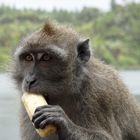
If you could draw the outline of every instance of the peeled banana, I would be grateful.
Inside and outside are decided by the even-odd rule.
[[[28,115],[29,115],[30,120],[32,120],[32,117],[34,113],[36,108],[40,106],[47,105],[47,103],[43,96],[38,94],[30,93],[24,93],[22,97],[22,101],[26,110]],[[43,129],[36,129],[37,133],[42,137],[46,137],[51,134],[56,132],[56,127],[52,125],[47,125],[49,126],[45,126],[47,127]]]

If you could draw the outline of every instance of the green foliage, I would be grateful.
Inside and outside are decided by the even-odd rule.
[[[10,54],[9,56],[10,53],[8,48],[0,48],[0,71],[4,71],[7,66],[8,66],[8,62],[10,61]]]
[[[111,7],[112,5],[112,10],[108,12],[103,12],[98,9],[94,8],[89,8],[85,7],[80,11],[74,11],[72,12],[64,10],[54,10],[50,12],[41,10],[30,10],[32,9],[17,10],[17,9],[4,6],[0,7],[0,49],[0,69],[3,69],[5,62],[6,64],[10,61],[9,52],[11,50],[17,46],[22,38],[29,33],[41,27],[45,22],[47,18],[54,19],[61,23],[66,24],[72,24],[77,31],[90,38],[92,47],[93,47],[95,56],[109,64],[113,64],[115,67],[128,69],[133,68],[140,68],[140,15],[139,17],[140,9],[140,3],[131,3],[124,6],[117,5],[115,1],[112,0]]]
[[[116,9],[116,1],[115,0],[111,0],[111,9],[114,10]]]

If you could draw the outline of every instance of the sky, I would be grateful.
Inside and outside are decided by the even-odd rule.
[[[105,11],[109,9],[109,6],[110,0],[0,0],[0,5],[4,4],[5,5],[18,8],[19,9],[23,8],[40,9],[44,9],[49,11],[55,8],[56,9],[65,9],[70,11],[73,10],[78,10],[83,9],[81,8],[85,6],[88,7],[95,7]],[[124,3],[133,1],[136,2],[140,2],[140,0],[116,0],[118,4],[124,4]]]

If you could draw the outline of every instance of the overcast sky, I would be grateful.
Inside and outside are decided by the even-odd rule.
[[[109,8],[109,6],[110,0],[0,0],[0,5],[2,4],[12,6],[13,8],[13,6],[17,8],[27,8],[38,9],[38,8],[47,10],[51,10],[55,8],[58,9],[76,10],[80,10],[80,9],[85,6],[90,7],[95,7],[99,8],[103,10],[108,10]],[[140,2],[140,0],[116,0],[117,2],[117,3],[121,4],[125,2],[135,1],[136,2]]]

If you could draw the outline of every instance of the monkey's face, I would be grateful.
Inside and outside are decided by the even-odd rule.
[[[37,47],[38,48],[27,46],[29,47],[23,47],[19,49],[17,56],[16,65],[18,65],[17,70],[19,76],[20,74],[20,81],[19,83],[22,90],[24,93],[24,91],[42,94],[52,94],[50,95],[57,94],[61,94],[66,88],[67,81],[70,74],[69,64],[68,61],[69,61],[68,54],[64,51],[65,50],[54,45],[50,45],[46,46],[44,43],[43,47]],[[38,45],[39,46],[39,44],[32,44],[32,46]]]
[[[36,44],[28,44],[28,46],[19,47],[16,52],[15,54],[16,58],[16,74],[15,72],[17,82],[22,92],[30,92],[34,93],[41,94],[54,98],[54,97],[59,96],[66,94],[69,94],[74,87],[72,87],[72,83],[74,82],[75,84],[74,78],[78,72],[79,66],[80,65],[84,65],[83,63],[87,62],[90,56],[90,54],[88,46],[88,40],[86,40],[81,43],[77,44],[76,45],[76,53],[75,50],[72,53],[71,51],[65,48],[59,47],[55,45],[50,45],[42,44],[44,45]],[[37,46],[39,47],[34,47]]]
[[[70,40],[70,39],[74,38],[72,33],[68,33],[63,35],[57,36],[58,32],[57,34],[55,31],[51,32],[50,37],[48,37],[48,33],[44,38],[44,34],[40,35],[38,32],[33,34],[33,35],[23,42],[20,47],[18,47],[15,53],[15,67],[14,78],[16,79],[19,89],[23,92],[30,92],[40,94],[42,94],[51,98],[57,98],[58,96],[62,96],[73,93],[72,92],[72,90],[74,90],[76,86],[76,79],[79,75],[80,74],[78,73],[83,74],[79,72],[80,68],[84,67],[86,62],[88,61],[90,57],[90,53],[89,46],[88,44],[89,40],[77,41],[81,39],[76,39]],[[65,39],[69,39],[69,44],[68,41]],[[46,30],[50,32],[50,27],[49,30]],[[61,30],[58,31],[61,32]],[[52,35],[53,32],[54,35]]]

